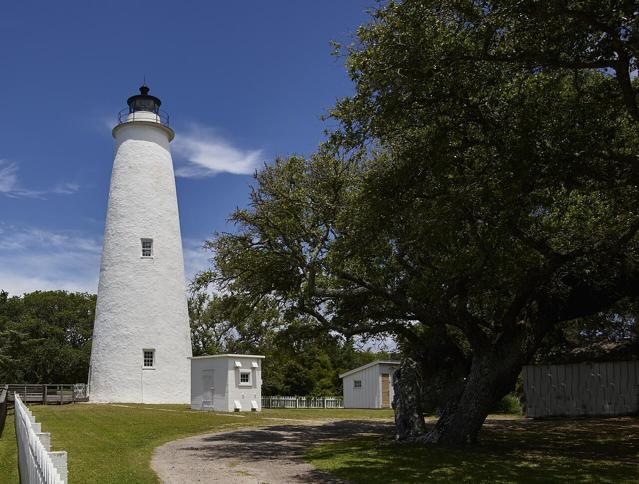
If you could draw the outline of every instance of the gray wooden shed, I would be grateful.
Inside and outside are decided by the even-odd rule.
[[[528,366],[523,367],[524,390],[526,402],[526,413],[527,417],[580,416],[605,416],[639,414],[639,361],[615,361],[610,362]]]
[[[338,375],[343,379],[343,386],[344,408],[390,408],[391,406],[394,394],[392,382],[392,377],[394,372],[400,365],[400,361],[390,360],[378,360]]]

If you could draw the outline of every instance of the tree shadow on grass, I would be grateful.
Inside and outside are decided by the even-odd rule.
[[[306,457],[319,468],[351,482],[394,482],[403,483],[432,481],[451,482],[635,482],[639,481],[639,420],[631,418],[613,419],[552,421],[508,420],[489,421],[482,431],[480,443],[472,446],[458,447],[446,447],[400,444],[387,437],[367,438],[354,438],[349,440],[318,445],[307,450]]]
[[[200,459],[228,459],[260,465],[291,465],[306,460],[316,466],[317,470],[305,469],[288,482],[335,482],[339,479],[356,483],[460,482],[639,482],[639,419],[627,418],[534,421],[530,420],[489,420],[482,431],[480,444],[461,447],[444,447],[397,443],[393,439],[393,425],[389,422],[361,421],[342,421],[319,425],[277,425],[262,429],[249,429],[208,436],[201,440],[201,445],[182,447],[182,451],[194,452]]]
[[[380,438],[384,435],[392,435],[392,423],[360,421],[340,421],[321,425],[277,425],[262,429],[249,429],[211,435],[200,439],[201,444],[180,447],[180,451],[187,452],[204,460],[215,460],[228,459],[232,462],[250,463],[254,466],[273,464],[287,466],[304,463],[303,454],[312,446],[318,443],[329,443],[342,441],[353,437],[364,438]],[[294,476],[287,476],[288,482],[313,482],[332,483],[341,481],[333,476],[320,470],[314,470],[307,467]]]

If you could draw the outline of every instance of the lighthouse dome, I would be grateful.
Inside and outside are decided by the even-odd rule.
[[[132,113],[142,111],[152,112],[158,114],[160,113],[161,100],[155,96],[149,95],[150,87],[143,85],[139,88],[140,94],[135,95],[128,98],[127,103],[129,107],[129,113]]]

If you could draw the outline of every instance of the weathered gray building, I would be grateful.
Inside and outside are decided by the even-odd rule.
[[[529,366],[523,367],[524,389],[526,404],[526,416],[531,417],[574,416],[603,416],[626,415],[639,413],[639,361],[615,361],[611,362],[583,363]]]
[[[400,361],[388,360],[384,361],[378,360],[351,370],[339,375],[343,382],[343,386],[344,408],[390,408],[394,395],[392,381],[392,376],[394,372],[400,365]]]

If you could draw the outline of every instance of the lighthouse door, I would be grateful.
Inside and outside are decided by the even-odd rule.
[[[210,369],[202,370],[202,388],[203,392],[202,397],[202,409],[212,409],[213,407],[214,378],[214,370]]]

